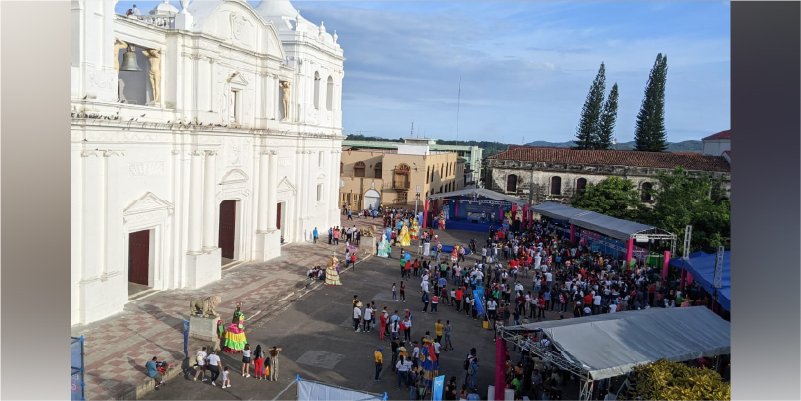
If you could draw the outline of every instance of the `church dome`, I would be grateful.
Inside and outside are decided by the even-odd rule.
[[[152,10],[150,12],[151,15],[157,15],[162,16],[167,15],[171,16],[176,14],[180,11],[176,7],[170,4],[170,0],[165,0],[159,4]]]
[[[293,6],[289,0],[262,0],[256,8],[256,11],[263,16],[268,17],[282,17],[295,18],[299,13],[297,9]]]

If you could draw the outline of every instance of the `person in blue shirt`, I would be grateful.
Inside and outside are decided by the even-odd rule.
[[[316,245],[317,240],[319,236],[319,235],[317,227],[314,227],[312,235],[313,239],[313,243],[315,243]]]
[[[157,368],[160,363],[157,361],[157,357],[155,355],[151,360],[146,363],[145,366],[147,370],[147,375],[155,380],[155,389],[158,390],[160,385],[163,384],[163,379]]]

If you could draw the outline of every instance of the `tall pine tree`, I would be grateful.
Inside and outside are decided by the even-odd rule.
[[[605,88],[605,65],[601,63],[600,68],[593,82],[584,104],[576,136],[576,149],[593,149],[597,147],[599,132],[599,119],[601,114]]]
[[[597,149],[609,149],[612,147],[613,137],[613,132],[615,127],[618,104],[618,86],[616,82],[612,88],[609,95],[604,104],[602,113],[600,117],[599,128],[599,137],[596,146]]]
[[[635,150],[657,152],[661,152],[667,149],[666,134],[664,123],[664,110],[665,102],[664,97],[667,72],[667,57],[661,54],[658,54],[649,76],[645,91],[645,95],[639,112],[637,118],[635,129]]]

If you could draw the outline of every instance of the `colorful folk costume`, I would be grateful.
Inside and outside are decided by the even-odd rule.
[[[388,258],[389,257],[390,245],[385,234],[382,234],[381,239],[377,246],[377,256],[384,258]]]
[[[337,270],[338,260],[336,257],[331,257],[328,266],[326,267],[325,278],[325,285],[342,285],[339,278],[339,274]]]
[[[416,217],[412,219],[412,223],[410,232],[411,236],[412,239],[417,240],[419,239],[419,235],[420,233],[418,220]]]
[[[245,317],[241,310],[241,306],[238,304],[232,322],[226,327],[224,344],[223,347],[223,351],[234,353],[240,352],[244,349],[247,342],[244,330],[244,323]]]
[[[444,211],[442,212],[440,212],[439,219],[438,218],[439,229],[441,230],[445,230],[445,220],[446,220]]]
[[[407,225],[404,223],[402,226],[398,239],[398,240],[400,247],[407,247],[411,245],[411,239]]]
[[[454,245],[451,254],[450,258],[453,263],[457,262],[458,261],[459,251],[459,245]]]

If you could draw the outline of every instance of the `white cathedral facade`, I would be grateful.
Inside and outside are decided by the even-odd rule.
[[[71,127],[71,324],[85,324],[119,313],[134,292],[201,287],[220,279],[222,266],[239,261],[265,261],[279,256],[281,243],[301,242],[317,227],[322,232],[341,221],[338,200],[342,121],[341,103],[344,55],[335,35],[302,17],[288,0],[265,0],[255,7],[242,0],[180,1],[180,9],[166,1],[151,11],[130,10],[122,15],[115,13],[116,1],[72,0]]]

